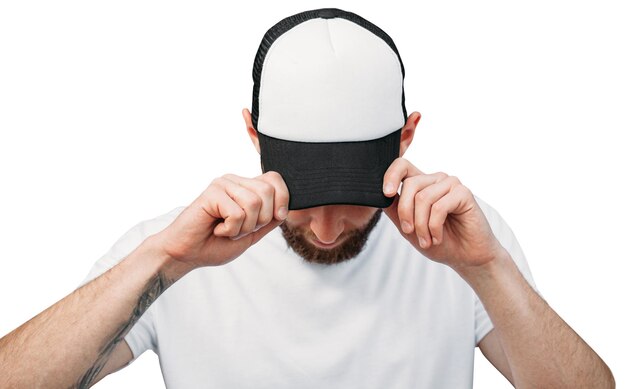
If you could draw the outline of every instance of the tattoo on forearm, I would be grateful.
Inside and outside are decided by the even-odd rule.
[[[103,346],[93,366],[89,368],[76,385],[77,388],[81,389],[90,387],[95,379],[106,363],[109,356],[118,344],[130,330],[152,303],[170,286],[174,283],[174,280],[169,279],[159,272],[147,285],[144,291],[141,295],[136,306],[133,311],[130,318],[117,330],[112,339]]]

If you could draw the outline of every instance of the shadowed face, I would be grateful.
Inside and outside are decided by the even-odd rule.
[[[329,205],[300,210],[290,211],[287,220],[280,226],[289,246],[298,254],[307,261],[316,263],[329,264],[339,263],[350,259],[357,255],[363,248],[371,231],[380,218],[381,209],[371,207],[347,205]],[[412,141],[416,126],[421,118],[420,112],[413,112],[407,119],[401,134],[399,155],[401,158]],[[242,113],[248,134],[257,152],[261,152],[258,134],[252,122],[251,112],[247,109],[243,109]]]
[[[306,261],[321,264],[335,264],[349,260],[361,252],[365,245],[370,233],[379,220],[382,213],[381,209],[361,206],[343,205],[329,205],[302,210],[290,211],[287,220],[280,227],[288,245]]]

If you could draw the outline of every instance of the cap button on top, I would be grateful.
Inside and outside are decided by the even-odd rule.
[[[336,18],[338,15],[337,9],[323,9],[319,11],[319,17],[326,19]]]

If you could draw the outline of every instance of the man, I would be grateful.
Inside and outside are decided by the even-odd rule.
[[[493,209],[477,198],[456,178],[443,173],[425,174],[404,158],[421,116],[416,111],[409,115],[404,107],[403,66],[395,44],[382,30],[357,15],[332,8],[293,14],[267,31],[255,59],[252,113],[243,111],[247,131],[261,158],[264,174],[252,179],[229,174],[214,180],[193,203],[132,228],[96,264],[79,289],[0,340],[0,387],[87,387],[124,366],[149,348],[158,353],[167,387],[303,388],[472,387],[473,351],[476,345],[509,381],[519,387],[615,387],[610,370],[593,351],[536,293],[524,256],[511,230]]]

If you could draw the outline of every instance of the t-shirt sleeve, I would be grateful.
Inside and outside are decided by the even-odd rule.
[[[143,221],[137,224],[121,236],[105,254],[97,260],[87,275],[79,285],[81,287],[107,271],[116,265],[133,251],[148,237],[159,232],[169,225],[185,207],[178,207],[167,213],[152,219]],[[133,353],[133,360],[135,359],[145,351],[149,349],[155,351],[157,346],[153,318],[153,312],[158,302],[158,298],[144,313],[135,324],[124,338]]]
[[[496,237],[502,245],[509,253],[520,271],[531,287],[538,293],[537,289],[525,256],[520,245],[511,229],[497,211],[480,199],[476,198],[479,205],[486,217]],[[474,293],[475,311],[475,342],[476,346],[493,328],[493,325],[480,299]]]

